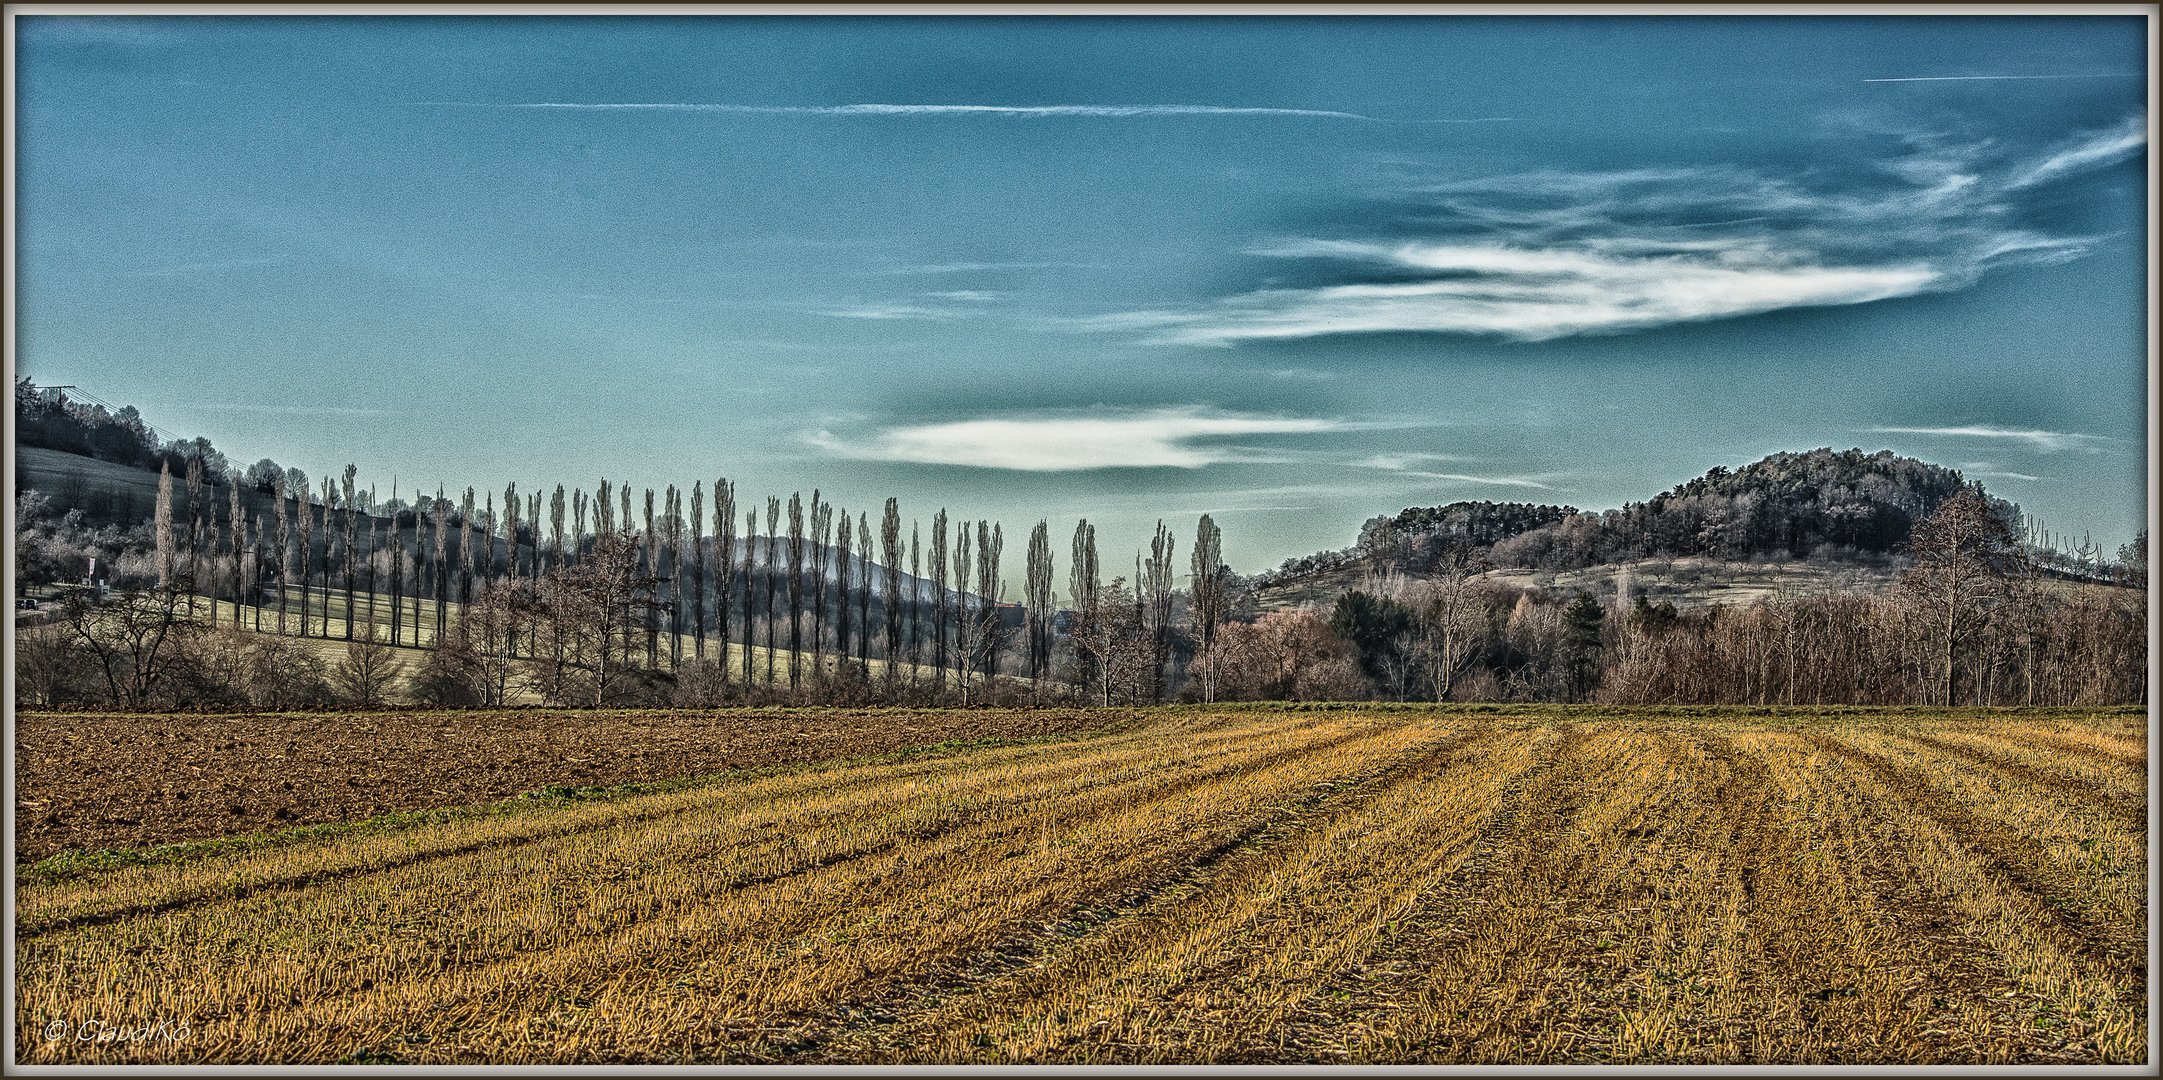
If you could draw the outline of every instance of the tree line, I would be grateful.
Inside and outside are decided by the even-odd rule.
[[[17,500],[18,582],[59,592],[17,649],[22,703],[135,707],[408,700],[443,704],[708,705],[731,701],[1091,702],[1099,705],[1250,698],[1807,703],[2061,703],[2145,700],[2145,602],[2136,590],[2075,589],[2065,579],[2097,579],[2109,562],[2084,546],[2076,559],[2040,546],[2015,509],[1935,465],[1856,451],[1776,455],[1604,515],[1533,504],[1458,503],[1369,520],[1354,546],[1245,579],[1222,563],[1220,530],[1203,515],[1183,558],[1162,521],[1124,574],[1105,566],[1086,518],[1059,544],[1044,520],[1027,535],[1019,598],[1005,596],[1002,523],[905,518],[896,499],[851,511],[814,492],[741,500],[728,478],[635,493],[629,485],[423,494],[380,501],[353,466],[319,480],[267,460],[237,471],[207,448],[176,441],[162,458],[150,522],[98,522],[30,490]],[[1843,594],[1683,612],[1624,595],[1588,596],[1501,584],[1485,571],[1502,566],[1567,566],[1643,553],[1824,551],[1827,545],[1898,560],[1909,569],[1894,595]],[[1324,610],[1262,611],[1262,590],[1328,569],[1358,570],[1360,579]],[[2145,535],[2117,561],[2121,575],[2145,566]],[[57,414],[84,428],[99,415],[62,400]],[[18,386],[18,414],[53,405]]]

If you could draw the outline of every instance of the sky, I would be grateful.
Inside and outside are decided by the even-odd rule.
[[[1886,449],[1959,469],[2055,530],[2124,544],[2145,521],[2147,33],[2140,17],[20,17],[18,21],[18,373],[136,406],[161,430],[324,475],[353,462],[380,496],[425,489],[737,483],[739,505],[817,488],[848,511],[1001,520],[1016,566],[1030,525],[1048,518],[1061,565],[1077,517],[1094,522],[1108,571],[1162,519],[1186,551],[1203,512],[1221,527],[1226,561],[1243,574],[1352,541],[1366,517],[1471,498],[1613,509],[1722,466],[1815,447]]]

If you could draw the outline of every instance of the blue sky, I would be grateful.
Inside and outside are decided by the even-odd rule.
[[[2146,27],[2137,17],[1075,18],[20,17],[18,26],[20,372],[138,406],[161,428],[321,474],[353,461],[379,487],[652,486],[729,476],[745,498],[816,487],[853,512],[898,495],[905,517],[998,518],[1015,538],[1047,516],[1062,549],[1077,516],[1096,522],[1109,567],[1162,516],[1186,544],[1200,512],[1217,517],[1228,561],[1245,573],[1349,542],[1365,517],[1465,498],[1607,507],[1782,449],[1881,447],[1961,469],[2058,529],[2124,543],[2145,519]]]

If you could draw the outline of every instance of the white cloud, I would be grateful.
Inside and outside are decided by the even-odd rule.
[[[2024,442],[2043,452],[2057,452],[2070,449],[2095,450],[2095,443],[2107,441],[2105,437],[2085,434],[2057,432],[2037,429],[2014,429],[1983,425],[1921,427],[1880,426],[1867,429],[1873,433],[1902,434]]]
[[[1299,262],[1297,285],[1267,288],[1173,308],[1122,312],[1085,321],[1091,329],[1139,332],[1158,342],[1223,346],[1243,341],[1386,332],[1478,334],[1520,341],[1627,332],[1799,308],[1862,304],[1965,287],[2000,266],[2060,263],[2084,255],[2096,238],[2049,234],[2021,225],[2025,188],[2119,161],[2145,145],[2146,118],[2138,115],[2109,130],[2085,135],[2028,159],[1995,142],[1912,136],[1899,156],[1835,174],[1831,169],[1780,178],[1727,167],[1641,169],[1603,173],[1540,172],[1420,187],[1389,237],[1294,237],[1248,248],[1250,256]]]
[[[859,459],[967,466],[1033,472],[1056,472],[1119,468],[1197,468],[1222,462],[1254,460],[1253,452],[1218,441],[1237,436],[1319,433],[1345,429],[1350,426],[1335,420],[1222,412],[1194,406],[1136,411],[1030,414],[891,428],[857,442],[823,431],[809,438],[814,445],[840,456]]]
[[[1942,284],[1941,272],[1921,263],[1880,267],[1808,265],[1776,253],[1722,252],[1709,257],[1684,251],[1635,256],[1603,254],[1590,250],[1538,250],[1493,246],[1406,246],[1388,251],[1383,260],[1400,268],[1445,273],[1435,280],[1262,291],[1229,300],[1213,310],[1189,315],[1161,313],[1165,340],[1193,344],[1224,344],[1242,339],[1297,338],[1346,333],[1400,331],[1487,333],[1524,341],[1613,332],[1799,307],[1860,303],[1923,292]]]
[[[987,116],[1113,118],[1214,116],[1297,117],[1370,121],[1375,118],[1335,110],[1178,104],[1091,105],[1077,104],[1031,105],[929,104],[866,103],[820,106],[671,102],[584,103],[560,102],[482,103],[476,102],[419,102],[423,104],[487,108],[609,112],[614,111],[651,111],[756,115],[851,116]]]
[[[2048,182],[2069,175],[2115,163],[2143,149],[2148,143],[2145,116],[2133,116],[2112,129],[2085,134],[2056,149],[2018,174],[2007,186],[2017,189]]]

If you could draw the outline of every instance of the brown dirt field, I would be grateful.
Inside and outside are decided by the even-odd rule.
[[[1250,708],[1153,709],[1088,733],[934,754],[855,759],[596,799],[511,801],[486,813],[408,819],[395,829],[336,830],[161,859],[48,864],[17,875],[15,1057],[24,1063],[1199,1064],[2131,1064],[2149,1061],[2147,812],[2127,800],[2147,784],[2146,715],[2138,710],[1941,710]],[[2138,753],[2102,759],[2056,747],[2062,741]]]
[[[1026,737],[1091,730],[1121,720],[1127,713],[1055,710],[903,710],[863,711],[750,709],[711,711],[398,711],[205,715],[18,713],[16,736],[16,862],[28,864],[64,851],[118,849],[247,834],[409,810],[483,803],[554,785],[597,787],[791,763],[857,757],[958,740]]]

